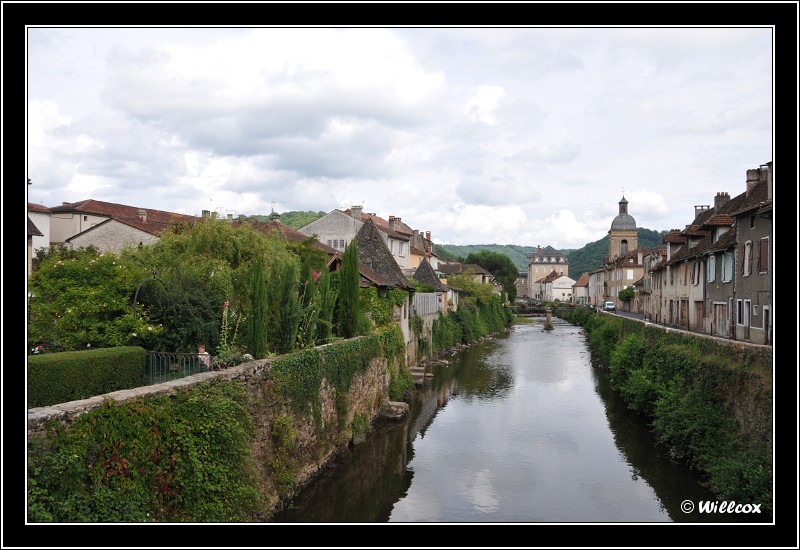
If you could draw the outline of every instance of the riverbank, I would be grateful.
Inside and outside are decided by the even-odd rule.
[[[703,474],[709,487],[720,499],[759,505],[764,512],[772,513],[772,407],[772,349],[672,332],[635,320],[577,309],[563,318],[586,329],[595,366],[608,370],[614,388],[629,407],[646,418],[660,441],[669,448],[673,457],[686,463]]]

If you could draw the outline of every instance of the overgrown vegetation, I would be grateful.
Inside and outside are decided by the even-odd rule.
[[[586,308],[576,308],[573,313],[561,316],[586,328],[594,356],[609,369],[610,380],[631,409],[647,417],[659,439],[676,456],[707,476],[709,486],[722,498],[739,502],[761,503],[763,511],[772,511],[771,387],[771,357],[749,349],[736,350],[712,340],[664,332],[615,316],[599,315]],[[744,385],[762,407],[749,411],[749,426],[740,425],[733,407],[744,406],[733,399]]]
[[[462,297],[459,302],[458,310],[445,316],[440,313],[437,319],[433,321],[432,333],[433,351],[437,352],[458,345],[472,342],[483,336],[501,331],[512,324],[513,316],[507,309],[502,306],[500,297],[493,294],[487,303],[481,303],[469,296]]]
[[[58,422],[51,422],[44,433],[30,436],[28,449],[28,522],[231,522],[252,520],[259,506],[259,494],[249,447],[253,428],[247,409],[247,397],[242,384],[229,382],[224,384],[194,386],[173,396],[139,400],[120,406],[112,402],[79,416],[67,430]]]

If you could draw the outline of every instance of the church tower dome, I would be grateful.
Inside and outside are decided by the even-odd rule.
[[[623,195],[619,203],[619,213],[612,222],[609,232],[609,260],[613,260],[624,255],[629,251],[634,250],[638,247],[638,231],[635,220],[628,212],[628,202]]]

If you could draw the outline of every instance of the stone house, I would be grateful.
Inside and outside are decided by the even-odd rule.
[[[103,251],[119,252],[126,246],[146,245],[157,241],[163,232],[176,224],[192,224],[200,219],[193,216],[100,201],[90,200],[73,203],[65,203],[60,206],[50,208],[50,236],[51,244],[64,244],[73,248],[85,247],[92,245]]]
[[[547,276],[554,270],[560,275],[569,275],[569,266],[568,257],[560,251],[549,245],[545,247],[537,246],[537,251],[528,253],[528,259],[527,278],[529,287],[526,293],[528,296],[535,297],[533,285],[542,278]]]
[[[580,305],[588,305],[589,301],[589,294],[588,290],[590,277],[588,272],[584,272],[572,287],[572,303]]]
[[[299,229],[300,233],[309,236],[315,236],[317,240],[341,252],[350,243],[367,220],[371,220],[386,244],[396,262],[405,273],[411,273],[411,255],[410,244],[413,232],[401,219],[393,216],[387,221],[373,213],[364,213],[361,206],[354,206],[346,210],[335,210]]]
[[[411,336],[409,328],[410,304],[408,292],[414,289],[395,260],[383,236],[371,218],[363,222],[353,239],[357,244],[361,287],[376,287],[380,295],[385,295],[388,290],[395,289],[406,291],[405,297],[402,306],[394,308],[394,319],[399,325],[403,334],[405,343],[409,343]]]
[[[605,300],[606,292],[605,271],[602,267],[589,272],[588,293],[588,304],[600,308]]]
[[[577,282],[563,274],[556,272],[554,268],[550,274],[536,281],[534,286],[535,298],[545,302],[572,302],[573,285]]]

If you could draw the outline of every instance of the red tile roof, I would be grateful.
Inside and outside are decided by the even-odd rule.
[[[50,209],[42,205],[34,203],[28,202],[27,210],[30,212],[45,213],[50,214]]]

